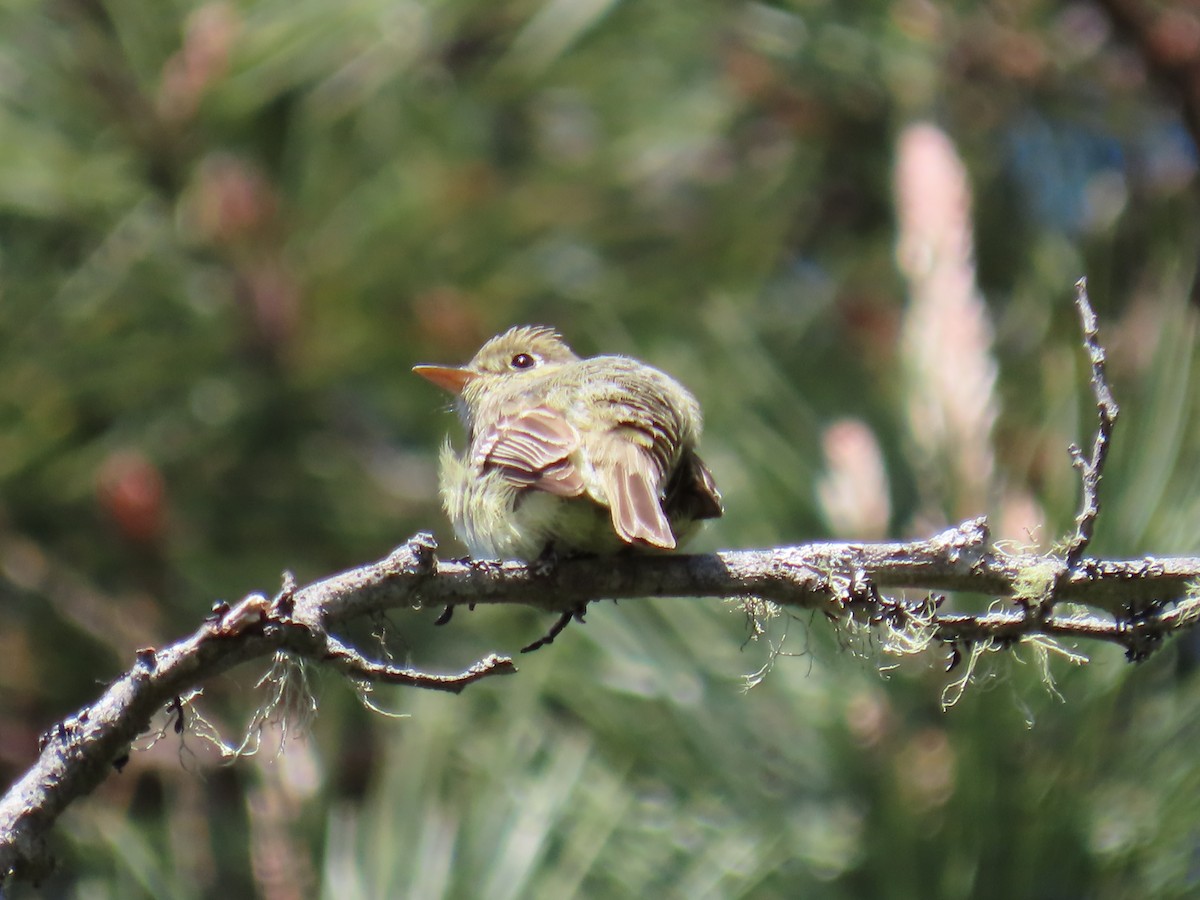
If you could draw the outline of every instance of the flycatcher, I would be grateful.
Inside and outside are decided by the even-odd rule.
[[[467,432],[468,446],[460,456],[447,440],[440,457],[440,486],[443,503],[456,531],[475,557],[535,559],[548,552],[609,554],[627,548],[673,550],[694,531],[700,520],[719,517],[723,510],[712,475],[695,452],[703,421],[697,401],[680,383],[658,370],[626,356],[578,357],[553,329],[521,325],[487,341],[468,364],[460,367],[421,365],[413,371],[457,395],[456,408]]]

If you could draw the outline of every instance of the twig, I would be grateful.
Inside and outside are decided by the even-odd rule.
[[[1075,570],[1092,538],[1100,510],[1099,487],[1119,409],[1107,382],[1105,369],[1106,354],[1099,340],[1097,318],[1088,298],[1086,278],[1081,278],[1076,284],[1076,303],[1081,319],[1084,346],[1088,353],[1091,366],[1090,382],[1095,396],[1099,420],[1090,457],[1085,457],[1079,445],[1071,444],[1069,450],[1073,465],[1081,472],[1082,488],[1081,510],[1076,519],[1076,531],[1065,553],[1067,571]]]
[[[324,658],[332,663],[342,672],[354,678],[375,682],[445,691],[457,694],[471,684],[493,675],[516,673],[517,669],[510,658],[491,653],[460,673],[448,675],[437,675],[369,660],[352,647],[328,635],[324,640],[326,654]]]

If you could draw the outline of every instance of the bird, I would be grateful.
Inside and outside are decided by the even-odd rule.
[[[447,438],[439,459],[440,497],[456,532],[475,558],[512,558],[533,561],[552,556],[615,554],[625,552],[668,552],[677,549],[704,521],[724,514],[713,475],[695,451],[702,429],[701,407],[689,391],[666,373],[627,356],[579,357],[553,327],[524,325],[513,327],[487,341],[469,362],[462,366],[418,365],[412,371],[455,395],[454,405],[466,430],[467,446],[460,454]]]

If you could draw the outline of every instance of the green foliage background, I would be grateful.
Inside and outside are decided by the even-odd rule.
[[[407,373],[413,363],[463,361],[486,336],[518,321],[556,324],[580,352],[630,352],[679,376],[706,406],[705,450],[729,509],[701,546],[768,546],[829,536],[816,493],[823,427],[847,415],[865,420],[884,447],[895,536],[1000,508],[1004,487],[1027,491],[1044,509],[1043,543],[1070,529],[1078,488],[1064,448],[1093,427],[1070,286],[1088,274],[1123,407],[1096,554],[1194,553],[1200,540],[1194,310],[1187,303],[1199,242],[1194,148],[1175,111],[1095,8],[1031,0],[985,3],[550,0],[546,2],[7,0],[0,7],[0,749],[7,780],[32,762],[38,732],[88,701],[144,647],[192,630],[216,600],[274,588],[285,567],[304,581],[375,557],[421,528],[459,552],[436,502],[434,452],[453,422],[443,397]],[[719,602],[601,605],[509,678],[451,697],[382,690],[371,699],[409,719],[367,713],[339,679],[308,673],[320,705],[309,739],[222,768],[195,734],[161,740],[68,814],[55,834],[60,870],[40,892],[59,897],[1173,897],[1197,891],[1197,656],[1186,639],[1136,670],[1102,647],[1083,670],[1053,664],[1063,701],[1043,686],[1031,653],[991,654],[960,705],[943,712],[941,656],[879,674],[878,648],[840,638],[824,620],[776,620],[767,637],[786,651],[762,684],[744,693],[742,676],[765,665],[768,642],[749,642],[741,613]],[[996,332],[998,473],[989,509],[940,509],[917,475],[897,346],[907,288],[896,267],[892,172],[900,129],[934,120],[955,140],[972,179],[979,282]],[[529,611],[479,610],[435,631],[430,610],[380,623],[392,652],[430,669],[458,669],[486,651],[513,652],[549,624]],[[259,701],[256,669],[213,684],[197,707],[234,742]]]

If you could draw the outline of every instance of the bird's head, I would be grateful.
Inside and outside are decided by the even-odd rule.
[[[412,369],[415,373],[459,397],[459,407],[470,422],[484,396],[507,395],[532,379],[545,375],[564,365],[580,359],[553,328],[542,326],[517,326],[488,340],[468,363],[462,366],[418,365]]]

